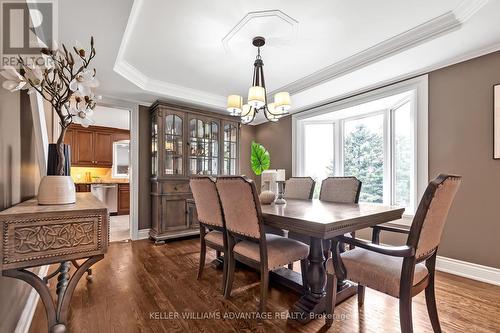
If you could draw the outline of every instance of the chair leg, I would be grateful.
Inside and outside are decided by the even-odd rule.
[[[351,236],[352,238],[356,238],[356,232],[351,232]],[[355,246],[351,244],[349,246],[349,250],[351,250],[355,248]]]
[[[425,296],[427,308],[429,316],[433,329],[434,333],[441,333],[441,329],[438,314],[436,303],[434,283],[434,274],[429,275],[429,283],[425,290]]]
[[[293,270],[293,263],[289,263],[288,265],[288,269]]]
[[[206,252],[206,244],[204,238],[204,237],[200,239],[200,254],[199,267],[197,279],[200,280],[202,276],[205,264]]]
[[[259,312],[263,313],[264,312],[265,312],[266,307],[267,299],[269,284],[269,272],[266,270],[262,270],[261,268],[261,291],[259,308]]]
[[[304,259],[300,261],[301,266],[301,270],[302,284],[305,291],[307,291],[309,290],[308,286],[307,277],[307,259]]]
[[[226,287],[227,279],[227,275],[228,268],[227,270],[228,265],[227,254],[226,256],[227,250],[224,254],[223,267],[223,271],[222,288],[222,293],[224,296]]]
[[[221,255],[221,251],[218,251],[217,249],[216,254],[216,258],[219,258]]]
[[[325,319],[325,324],[327,327],[331,327],[333,323],[334,319],[333,317],[336,303],[337,287],[337,278],[335,274],[327,274],[326,298]]]
[[[400,298],[399,304],[400,320],[401,332],[404,333],[412,333],[413,331],[412,320],[412,299],[409,295],[402,298]]]
[[[364,303],[365,293],[365,291],[366,287],[362,285],[358,284],[358,307],[362,307]]]
[[[235,266],[235,261],[234,256],[231,249],[229,249],[226,255],[227,259],[226,285],[225,287],[224,296],[226,299],[230,297],[231,292],[233,283]],[[226,257],[225,260],[226,262]]]

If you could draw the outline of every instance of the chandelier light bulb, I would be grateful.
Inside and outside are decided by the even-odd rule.
[[[242,109],[243,99],[241,96],[237,95],[229,95],[227,99],[227,110],[231,115],[236,116],[240,116],[242,113]]]
[[[265,105],[265,94],[266,96],[265,88],[260,86],[253,86],[249,88],[248,97],[248,104],[254,108],[258,109]]]
[[[275,108],[279,114],[287,114],[291,107],[291,101],[290,94],[287,92],[277,92],[274,97]]]

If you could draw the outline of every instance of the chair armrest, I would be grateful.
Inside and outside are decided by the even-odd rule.
[[[402,246],[388,246],[376,244],[366,241],[343,236],[339,236],[334,239],[341,242],[349,244],[375,252],[386,255],[398,257],[410,257],[415,255],[415,249],[406,245]]]
[[[410,232],[410,230],[406,228],[402,227],[391,226],[379,225],[375,225],[377,226],[373,226],[370,228],[377,229],[384,231],[394,232],[398,233],[409,234]]]
[[[377,226],[372,226],[373,230],[372,235],[372,243],[375,244],[379,244],[380,240],[380,233],[382,230],[387,231],[398,233],[409,234],[410,230],[405,228],[399,227],[388,226],[380,225],[375,225]]]

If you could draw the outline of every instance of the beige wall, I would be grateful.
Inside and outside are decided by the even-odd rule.
[[[20,93],[11,93],[0,87],[0,211],[5,209],[21,201],[34,196],[39,180],[38,169],[36,161],[32,118],[28,98],[25,93],[21,100]],[[23,282],[9,278],[0,277],[0,293],[1,297],[0,306],[0,332],[13,332],[20,316],[31,288]],[[0,84],[4,81],[0,80]]]
[[[255,126],[255,141],[261,144],[269,151],[271,163],[270,168],[273,169],[286,169],[286,179],[292,176],[292,116],[288,116],[275,123],[268,122]],[[260,185],[260,177],[255,181]]]
[[[139,187],[137,190],[139,194],[139,209],[138,220],[139,229],[147,229],[151,228],[151,201],[150,197],[151,187],[150,179],[151,175],[151,159],[150,155],[151,147],[150,116],[149,107],[143,106],[139,106],[139,145],[138,143],[139,151]]]
[[[240,170],[240,174],[244,175],[254,180],[257,179],[251,168],[250,160],[251,152],[251,143],[255,138],[256,131],[256,127],[251,125],[241,125],[240,130],[240,158],[239,162]]]
[[[429,177],[433,178],[440,173],[455,173],[463,176],[463,183],[449,216],[438,255],[493,267],[500,268],[500,204],[500,161],[492,160],[493,142],[493,84],[500,84],[500,51],[488,55],[429,73]],[[276,124],[267,123],[256,126],[256,140],[270,150],[272,168],[287,168],[287,178],[291,175],[292,160],[291,155],[291,119],[284,119]],[[383,234],[381,241],[390,244],[404,243],[405,239],[397,235]],[[366,230],[359,233],[363,238],[370,238],[371,234]]]
[[[500,83],[500,51],[430,73],[429,78],[429,176],[433,177],[441,172],[455,173],[463,176],[463,183],[449,216],[440,248],[440,255],[494,267],[500,268],[500,204],[500,161],[492,160],[493,148],[493,85]]]

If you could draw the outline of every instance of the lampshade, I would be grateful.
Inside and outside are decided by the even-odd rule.
[[[280,116],[278,111],[275,108],[275,103],[271,103],[267,104],[268,113],[266,110],[266,116],[268,120],[274,122],[278,121],[281,116]]]
[[[241,117],[242,122],[245,123],[251,122],[253,120],[255,113],[255,109],[251,107],[247,104],[244,104],[242,108],[243,109]]]
[[[265,88],[260,86],[253,86],[249,88],[248,97],[248,104],[253,107],[258,109],[265,105],[265,97],[266,91],[265,93]]]
[[[231,115],[237,116],[241,115],[242,111],[242,107],[243,99],[241,96],[237,95],[229,95],[227,99],[227,111],[231,113]]]
[[[290,96],[288,92],[280,92],[275,94],[274,98],[275,108],[279,114],[287,114],[291,107],[291,100]]]

